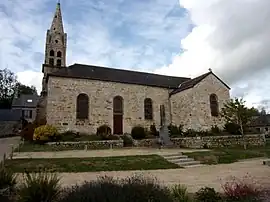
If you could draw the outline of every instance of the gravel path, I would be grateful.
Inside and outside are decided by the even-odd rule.
[[[206,151],[210,151],[209,150],[203,149],[195,149],[197,150],[191,149],[163,149],[141,148],[133,148],[131,149],[117,149],[95,150],[90,150],[86,151],[82,150],[62,151],[54,152],[30,152],[14,153],[13,159],[14,158],[64,158],[79,157],[77,158],[90,157],[99,157],[114,156],[118,156],[139,155],[145,155],[156,154],[161,155],[170,154],[174,154],[182,152]]]
[[[224,180],[229,179],[233,176],[240,178],[242,178],[247,175],[252,176],[252,180],[262,185],[269,184],[270,182],[270,167],[262,164],[263,159],[256,159],[229,164],[217,165],[212,165],[202,166],[184,169],[155,170],[151,171],[120,171],[102,172],[80,173],[61,173],[61,182],[63,186],[68,186],[83,182],[86,180],[95,180],[97,176],[104,175],[122,178],[132,175],[136,173],[153,176],[155,176],[158,180],[166,185],[170,185],[178,183],[185,184],[190,192],[196,192],[200,187],[207,186],[213,187],[217,190],[222,191],[221,185]]]

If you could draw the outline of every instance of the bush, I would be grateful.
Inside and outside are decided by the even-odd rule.
[[[210,131],[211,131],[212,134],[220,134],[221,132],[220,128],[215,125],[213,126],[212,126]]]
[[[224,127],[224,130],[229,133],[234,135],[238,135],[242,134],[240,132],[240,126],[238,124],[232,123],[226,123]]]
[[[33,141],[33,136],[35,128],[35,125],[31,123],[29,123],[21,130],[20,135],[24,140],[29,141]]]
[[[107,136],[111,135],[111,129],[108,125],[104,124],[104,125],[99,126],[97,129],[96,135],[105,135],[103,136],[109,135]]]
[[[159,133],[156,128],[155,124],[152,124],[150,127],[150,134],[154,136],[159,136]]]
[[[112,178],[104,176],[106,177],[100,177],[97,181],[87,182],[80,186],[75,186],[67,191],[64,198],[60,202],[73,202],[77,201],[84,202],[137,202],[145,201],[158,202],[173,202],[168,189],[159,185],[154,179],[146,178],[138,176],[129,177],[125,179],[121,180],[115,180]]]
[[[170,124],[168,127],[170,137],[180,136],[178,135],[180,135],[179,130],[179,128],[177,126]]]
[[[60,138],[60,134],[58,132],[57,128],[51,125],[42,125],[44,126],[40,126],[35,129],[34,134],[33,140],[39,142],[55,141],[56,140]]]
[[[129,147],[133,146],[133,141],[132,136],[128,134],[125,134],[122,136],[124,147]]]
[[[216,189],[208,187],[203,187],[205,188],[201,188],[198,192],[195,193],[195,199],[199,202],[216,202],[221,201],[221,197],[219,193],[214,190]]]
[[[101,134],[100,137],[101,135],[101,140],[118,140],[121,138],[117,135],[111,135]]]
[[[48,173],[44,172],[46,173],[36,173],[32,174],[26,173],[24,175],[23,182],[18,192],[19,201],[22,202],[50,202],[58,200],[59,197],[61,192],[61,188],[59,184],[59,179],[56,174]]]
[[[198,132],[192,129],[189,129],[185,131],[184,134],[185,137],[196,137],[198,134]]]
[[[15,173],[8,169],[4,167],[3,163],[0,163],[0,190],[7,189],[7,188],[12,189],[13,189],[16,184],[16,178]]]
[[[174,185],[171,189],[171,194],[175,201],[184,202],[191,202],[191,200],[189,196],[187,191],[187,187],[183,185],[181,185],[177,184],[179,185]]]
[[[131,135],[133,139],[144,139],[146,137],[146,133],[144,128],[140,126],[136,126],[132,128]]]
[[[258,187],[257,188],[254,182],[248,182],[244,180],[236,179],[238,178],[233,177],[231,181],[227,182],[223,185],[222,186],[225,196],[226,200],[229,201],[259,201],[260,193],[261,193]]]

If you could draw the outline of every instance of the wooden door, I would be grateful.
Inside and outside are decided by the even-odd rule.
[[[113,133],[116,134],[123,134],[123,115],[121,114],[117,114],[119,115],[114,114],[113,117]]]

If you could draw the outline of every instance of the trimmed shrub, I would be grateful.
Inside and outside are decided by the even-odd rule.
[[[21,138],[22,138],[27,141],[33,141],[33,137],[35,128],[35,125],[31,123],[29,123],[21,130],[20,134]]]
[[[238,124],[232,123],[226,123],[224,126],[224,130],[229,133],[234,135],[238,135],[242,134],[240,132],[240,126]]]
[[[222,198],[221,197],[219,193],[214,190],[216,189],[209,187],[206,187],[202,188],[198,191],[195,194],[195,199],[199,202],[216,202],[221,201]]]
[[[225,195],[225,199],[228,201],[259,201],[261,191],[260,190],[256,185],[256,183],[246,181],[245,179],[241,180],[237,178],[233,177],[230,181],[225,183],[222,187]]]
[[[18,192],[18,197],[20,202],[52,202],[58,200],[59,197],[61,192],[61,188],[59,184],[59,179],[56,174],[50,173],[45,173],[47,172],[43,173],[32,173],[34,174],[25,173],[23,177],[23,182]]]
[[[213,134],[220,134],[221,132],[220,128],[215,125],[213,126],[211,126],[211,128],[210,132]]]
[[[174,185],[171,189],[171,194],[175,201],[184,202],[190,202],[192,201],[188,194],[187,189],[187,187],[183,185],[177,184],[179,185]]]
[[[196,137],[198,134],[198,132],[192,129],[189,129],[185,131],[184,134],[185,137]]]
[[[51,125],[42,125],[44,126],[40,126],[35,129],[34,132],[33,140],[39,142],[43,142],[54,141],[60,138],[60,134],[58,132],[57,128]]]
[[[173,202],[173,200],[168,189],[160,185],[153,179],[136,176],[129,177],[125,179],[121,180],[114,180],[113,178],[104,176],[106,177],[101,177],[96,181],[86,182],[80,186],[75,186],[67,190],[63,199],[59,202],[73,202],[77,201],[84,202],[137,202],[145,201],[158,202]]]
[[[179,128],[177,126],[170,124],[168,127],[170,137],[175,137],[181,135],[179,132]]]
[[[152,124],[150,127],[150,134],[154,136],[159,136],[159,133],[156,128],[155,124]]]
[[[131,135],[133,139],[144,139],[146,137],[146,133],[144,128],[140,126],[136,126],[132,128]]]
[[[121,138],[117,135],[111,135],[101,134],[100,137],[101,135],[101,140],[118,140]]]
[[[104,124],[104,125],[99,126],[97,129],[96,135],[111,135],[111,129],[108,125]]]
[[[133,141],[132,136],[128,134],[125,134],[122,136],[124,147],[129,147],[133,146]]]

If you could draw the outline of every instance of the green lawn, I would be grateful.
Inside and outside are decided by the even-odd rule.
[[[211,150],[212,151],[203,152],[183,153],[186,155],[195,159],[196,160],[201,161],[201,163],[208,164],[223,164],[236,162],[239,160],[261,157],[270,157],[270,145],[269,140],[267,144],[265,147],[255,147],[247,148],[245,151],[243,147],[235,148],[219,148]]]
[[[5,162],[5,166],[16,172],[20,173],[26,171],[31,172],[35,172],[43,170],[54,172],[84,172],[107,171],[134,170],[148,170],[163,169],[167,169],[180,168],[176,165],[167,161],[163,158],[157,155],[141,155],[139,156],[127,156],[105,157],[79,158],[62,158],[40,159],[18,159],[8,160]]]

